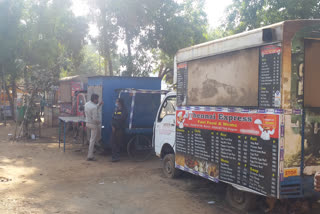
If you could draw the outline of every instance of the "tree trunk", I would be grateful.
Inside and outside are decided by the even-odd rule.
[[[104,69],[105,73],[104,71],[106,77],[107,75],[108,77],[108,61],[107,57],[104,56]]]
[[[129,76],[132,76],[133,72],[133,64],[132,59],[131,44],[131,39],[129,35],[127,28],[125,31],[126,35],[126,43],[128,51],[127,67],[127,72]]]
[[[113,71],[113,66],[111,57],[109,45],[107,45],[106,50],[106,56],[108,63],[109,74],[110,76],[114,76]]]
[[[10,91],[6,83],[6,81],[4,81],[5,90],[10,104],[11,112],[13,120],[15,121],[16,117],[15,119],[15,111],[14,100],[16,92],[16,84],[14,79],[12,79],[10,80],[11,84],[12,93],[10,95]]]
[[[108,76],[108,66],[109,62],[107,56],[107,48],[106,41],[107,43],[106,23],[106,19],[105,21],[106,15],[106,7],[105,9],[104,4],[100,5],[101,20],[102,24],[102,55],[104,59],[104,72],[105,76]]]
[[[16,106],[17,90],[16,79],[11,79],[12,95],[13,105],[13,109],[11,109],[12,111],[13,120],[16,121],[16,110],[15,112]]]
[[[2,92],[3,92],[3,90],[5,83],[4,72],[4,68],[2,64],[0,65],[1,69],[2,83],[1,88],[1,94],[4,98],[2,101],[1,99],[1,103],[2,107],[5,106],[5,96]],[[2,110],[1,108],[2,115],[0,116],[3,116],[4,124],[6,127],[6,115],[3,108]],[[3,100],[4,103],[2,103]]]
[[[160,69],[158,77],[162,79],[164,78],[164,76],[173,71],[171,70],[173,69],[167,68],[164,68]]]

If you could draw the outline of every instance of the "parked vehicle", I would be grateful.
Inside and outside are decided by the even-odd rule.
[[[95,77],[89,77],[88,82],[88,97],[91,97],[91,93],[96,93],[104,102],[101,113],[102,121],[102,141],[105,148],[110,148],[111,132],[111,122],[113,111],[114,113],[116,99],[120,96],[124,101],[126,109],[130,112],[134,110],[132,117],[129,116],[126,123],[127,124],[126,131],[127,137],[126,142],[128,142],[131,138],[139,133],[150,138],[152,137],[152,129],[155,116],[161,101],[160,98],[160,94],[137,93],[143,90],[161,90],[161,79],[148,77],[119,77],[97,76]],[[132,89],[131,93],[125,93],[120,89]],[[135,107],[131,108],[133,99],[135,99]]]
[[[128,126],[125,131],[127,138],[127,151],[129,156],[132,160],[139,161],[143,161],[149,158],[153,152],[152,142],[153,130],[153,122],[156,118],[157,110],[159,109],[160,103],[161,95],[168,93],[168,91],[162,90],[153,90],[131,89],[120,89],[115,91],[119,94],[118,97],[124,100],[126,104],[128,111]]]
[[[163,159],[163,171],[169,177],[176,177],[182,170],[215,181],[229,184],[226,196],[231,205],[240,209],[247,209],[254,205],[255,196],[260,195],[278,199],[308,197],[316,194],[313,188],[313,176],[320,168],[320,135],[319,131],[320,113],[319,72],[320,62],[317,58],[320,54],[320,20],[297,20],[284,22],[180,50],[176,55],[175,76],[178,92],[168,94],[159,109],[155,123],[154,144],[156,154]]]

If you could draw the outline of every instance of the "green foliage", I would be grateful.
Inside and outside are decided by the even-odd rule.
[[[88,28],[85,18],[76,18],[70,10],[71,2],[68,0],[57,0],[53,1],[45,0],[40,1],[24,0],[15,1],[11,0],[4,0],[0,2],[0,12],[1,16],[0,23],[0,42],[1,46],[0,55],[0,63],[8,76],[17,80],[23,76],[24,68],[16,65],[17,60],[22,60],[29,69],[36,67],[47,74],[44,76],[49,77],[52,72],[58,74],[54,77],[59,79],[59,73],[61,68],[66,66],[67,62],[71,62],[72,66],[69,66],[70,69],[76,70],[83,58],[81,49],[85,43],[85,38]]]
[[[173,75],[173,58],[178,50],[187,47],[207,41],[209,40],[208,26],[206,14],[204,11],[204,0],[198,0],[194,1],[190,0],[184,1],[179,4],[177,2],[169,0],[165,0],[161,6],[157,10],[155,14],[154,24],[154,28],[149,29],[146,44],[153,48],[154,58],[156,65],[154,72],[158,73],[160,78],[164,78],[168,83],[172,83]]]
[[[153,72],[159,73],[159,77],[165,76],[169,71],[165,65],[169,65],[167,59],[170,58],[169,61],[173,61],[173,57],[179,49],[203,42],[207,40],[207,19],[204,10],[204,0],[187,0],[180,2],[173,0],[119,0],[115,1],[109,0],[95,0],[93,14],[101,21],[97,23],[100,30],[99,41],[104,38],[105,43],[110,42],[115,45],[111,46],[103,46],[103,42],[99,42],[100,49],[108,50],[108,48],[114,53],[117,48],[115,44],[119,40],[124,42],[125,47],[120,54],[120,62],[122,67],[125,68],[121,75],[130,76],[146,76]],[[168,67],[171,73],[173,70],[173,63]],[[160,57],[160,55],[166,55],[166,57]],[[160,62],[157,60],[165,60]],[[100,12],[105,10],[105,13]]]
[[[0,0],[0,70],[2,78],[2,82],[5,86],[13,112],[13,98],[9,92],[8,88],[12,89],[13,96],[15,96],[17,82],[23,80],[25,89],[29,93],[31,97],[35,94],[42,91],[48,90],[50,86],[58,81],[61,70],[66,69],[71,73],[78,69],[83,59],[82,48],[85,43],[85,38],[88,28],[87,21],[83,18],[74,16],[70,9],[71,4],[71,0]]]
[[[114,70],[113,65],[115,59],[113,57],[116,53],[117,49],[117,45],[119,30],[119,26],[115,22],[114,17],[114,13],[111,8],[113,1],[111,0],[88,0],[88,4],[90,5],[91,9],[91,15],[90,13],[91,21],[97,25],[99,30],[99,34],[97,38],[91,38],[92,43],[97,46],[100,54],[104,59],[104,71],[105,75],[110,75],[110,76],[114,75]]]
[[[274,0],[233,0],[232,5],[228,8],[227,13],[227,17],[225,21],[224,25],[227,31],[231,34],[253,29],[256,28],[267,25],[286,20],[301,19],[313,19],[320,18],[320,0],[288,0],[284,1]]]
[[[99,75],[104,75],[103,66],[103,61],[100,56],[97,49],[94,45],[86,45],[82,50],[83,59],[79,65],[77,70],[74,70],[70,72],[64,71],[61,76],[76,75],[86,75],[90,76]]]

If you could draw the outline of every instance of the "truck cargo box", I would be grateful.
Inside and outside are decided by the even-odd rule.
[[[114,111],[115,107],[115,102],[119,95],[119,89],[123,89],[130,88],[136,89],[161,90],[161,78],[145,77],[120,77],[98,76],[95,77],[89,77],[88,84],[88,99],[90,99],[92,93],[98,94],[100,98],[104,101],[101,114],[102,118],[102,138],[104,145],[108,147],[110,146],[111,130],[111,123],[112,115]],[[151,95],[147,94],[140,94],[136,96],[136,103],[134,115],[133,120],[133,128],[152,128],[157,110],[160,103],[160,94]],[[129,94],[125,94],[121,97],[124,99],[125,105],[128,111],[128,113],[131,108],[131,102],[132,96]],[[127,121],[127,127],[129,127],[129,115]]]
[[[283,22],[262,28],[180,50],[176,56],[177,107],[176,116],[176,166],[181,169],[207,178],[216,181],[223,181],[231,184],[241,189],[264,195],[278,198],[301,197],[314,194],[312,187],[312,177],[316,171],[320,171],[320,83],[320,39],[320,20],[297,20]]]

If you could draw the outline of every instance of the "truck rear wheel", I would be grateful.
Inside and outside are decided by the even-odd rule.
[[[176,168],[175,167],[175,155],[173,154],[166,154],[164,158],[162,163],[162,167],[163,173],[164,173],[166,177],[171,178],[175,178],[181,175],[182,171]]]
[[[252,210],[256,208],[257,196],[251,193],[244,191],[239,190],[236,188],[228,184],[226,196],[226,201],[233,207],[241,211],[248,211]]]

